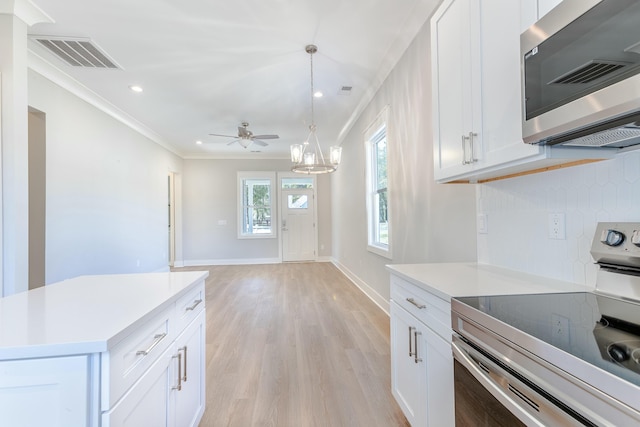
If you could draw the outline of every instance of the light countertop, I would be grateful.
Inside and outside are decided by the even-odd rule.
[[[177,298],[208,276],[208,271],[82,276],[13,295],[0,299],[0,360],[29,357],[44,357],[62,354],[85,354],[106,351],[127,335],[134,324],[143,322],[170,305]]]
[[[556,280],[479,263],[426,263],[424,264],[404,264],[388,265],[387,268],[391,273],[400,277],[447,301],[453,297],[464,296],[515,294],[592,291],[592,289],[578,284]]]

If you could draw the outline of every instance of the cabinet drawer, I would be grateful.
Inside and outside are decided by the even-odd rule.
[[[185,295],[178,299],[175,306],[176,331],[181,331],[205,308],[205,288],[204,281],[197,285]]]
[[[451,343],[451,310],[450,303],[401,278],[391,275],[391,299],[403,308],[412,314],[448,342]]]
[[[102,413],[102,427],[166,426],[168,413],[170,406],[170,395],[167,391],[167,386],[175,384],[174,374],[171,368],[173,359],[171,349],[167,349],[141,377],[139,381],[108,411]]]
[[[102,380],[101,392],[102,396],[102,409],[105,410],[112,407],[118,400],[142,375],[159,357],[169,346],[175,337],[171,332],[174,305],[167,309],[163,310],[160,314],[143,324],[118,344],[109,352],[103,354],[101,374]]]

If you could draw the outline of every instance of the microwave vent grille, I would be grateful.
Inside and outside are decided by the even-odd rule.
[[[558,77],[550,82],[548,84],[582,84],[591,82],[614,72],[629,64],[622,62],[593,60]]]
[[[634,138],[640,138],[640,128],[632,127],[620,127],[613,129],[603,131],[577,138],[565,143],[565,146],[597,147],[610,146],[614,143],[616,147],[623,147],[629,145]]]

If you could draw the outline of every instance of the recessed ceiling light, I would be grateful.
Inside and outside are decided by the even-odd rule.
[[[196,143],[196,144],[201,145],[203,142],[201,140],[197,140]]]
[[[132,85],[128,87],[134,92],[139,93],[143,92],[143,88],[137,85]]]
[[[314,97],[319,98],[323,97],[323,95],[322,91],[317,91],[314,93]]]

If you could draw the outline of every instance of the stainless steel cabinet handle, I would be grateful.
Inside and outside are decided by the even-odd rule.
[[[414,348],[415,346],[414,359],[415,363],[422,362],[422,359],[418,357],[418,335],[422,335],[420,334],[422,333],[416,330],[414,332]]]
[[[184,351],[184,367],[182,379],[183,382],[187,382],[187,347],[186,345],[180,349],[179,348],[179,352],[180,350]]]
[[[409,344],[409,357],[412,357],[414,354],[412,348],[412,332],[414,328],[410,326],[409,327],[409,340],[408,338]]]
[[[154,335],[154,342],[145,350],[140,350],[136,352],[137,357],[139,355],[145,356],[149,354],[167,335],[167,333],[161,333],[163,334],[158,334]]]
[[[416,302],[414,298],[410,297],[412,298],[406,298],[407,301],[415,306],[419,309],[425,309],[426,307],[426,305],[420,304]]]
[[[182,387],[182,355],[179,350],[177,354],[177,355],[172,357],[173,359],[177,358],[178,360],[178,380],[177,385],[172,387],[172,390],[176,390],[181,391]]]
[[[473,132],[469,132],[469,134],[468,138],[470,142],[470,154],[471,154],[469,163],[473,163],[478,161],[479,160],[475,157],[474,142],[474,136],[477,136],[477,134]]]
[[[468,136],[463,135],[461,136],[462,140],[462,152],[463,156],[462,161],[462,165],[465,165],[470,163],[467,159],[467,152],[466,145],[466,141],[468,138]]]
[[[194,301],[193,305],[190,306],[185,309],[185,311],[191,311],[195,309],[199,304],[203,302],[203,300],[201,299],[197,299],[199,300]]]

